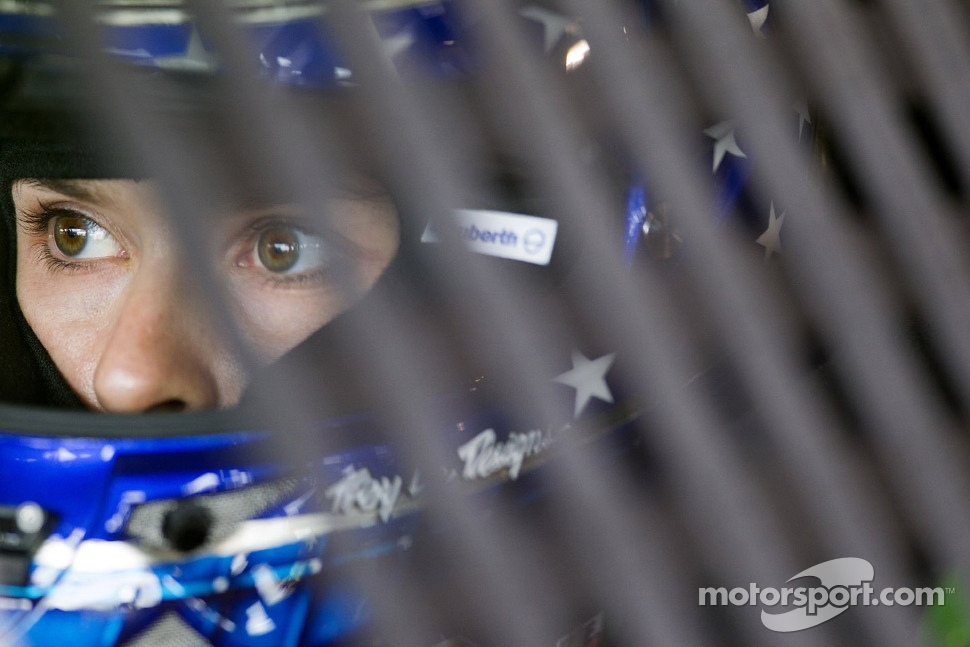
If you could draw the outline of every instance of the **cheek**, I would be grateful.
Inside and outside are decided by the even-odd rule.
[[[86,277],[51,274],[46,267],[18,260],[16,285],[17,297],[26,320],[70,386],[89,404],[94,402],[94,374],[104,343],[103,332],[110,329],[110,306],[121,287],[119,278],[103,275]]]
[[[370,288],[383,272],[397,253],[400,243],[400,227],[397,213],[391,202],[381,201],[340,201],[337,205],[333,226],[360,250],[356,268],[361,284],[365,290]]]
[[[251,287],[247,290],[246,286],[233,290],[237,309],[236,318],[243,338],[247,340],[259,361],[267,364],[272,362],[303,341],[343,311],[347,305],[347,299],[335,290],[327,289],[313,290],[313,294],[307,294],[305,290],[276,290]]]
[[[289,351],[351,306],[371,289],[397,254],[400,242],[400,234],[396,211],[389,203],[350,201],[337,204],[333,226],[352,243],[355,249],[353,260],[354,287],[349,294],[334,283],[311,289],[278,289],[256,281],[237,280],[232,288],[241,332],[261,362],[270,363]]]

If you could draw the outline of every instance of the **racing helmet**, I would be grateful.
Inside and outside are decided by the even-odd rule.
[[[363,13],[344,3],[253,1],[226,4],[101,1],[90,8],[90,28],[71,23],[86,12],[68,3],[13,2],[0,8],[0,170],[4,224],[0,332],[4,345],[0,421],[0,635],[5,644],[176,645],[322,645],[381,644],[384,588],[405,592],[412,554],[455,531],[448,505],[529,510],[548,485],[541,470],[559,446],[596,441],[613,454],[630,454],[640,402],[626,395],[618,377],[625,360],[563,310],[562,329],[547,332],[543,351],[524,374],[509,352],[482,353],[480,346],[522,343],[468,322],[494,322],[496,298],[553,310],[562,307],[556,294],[584,249],[523,179],[515,158],[491,143],[494,121],[477,132],[447,133],[460,142],[461,187],[438,187],[446,199],[432,200],[406,181],[417,176],[385,166],[379,149],[415,143],[391,130],[372,134],[373,79],[394,82],[377,115],[387,116],[413,98],[395,84],[429,87],[435,105],[472,111],[489,99],[460,81],[490,74],[474,8],[462,2],[376,2]],[[20,178],[144,178],[171,172],[167,196],[178,204],[178,187],[193,187],[190,170],[169,167],[165,150],[147,156],[139,133],[124,135],[133,117],[164,124],[151,146],[178,132],[181,145],[232,150],[212,173],[236,188],[265,182],[252,158],[257,135],[238,148],[245,108],[227,118],[226,104],[270,86],[263,108],[283,106],[301,123],[326,123],[307,150],[323,150],[318,170],[333,169],[333,158],[386,185],[401,218],[399,252],[374,285],[325,327],[256,375],[239,405],[227,411],[127,415],[87,413],[26,321],[16,299],[11,184]],[[608,172],[614,211],[601,225],[616,233],[618,258],[674,263],[683,240],[640,174],[612,157],[607,139],[587,142],[587,165]],[[590,49],[578,20],[543,3],[522,5],[516,15],[541,58],[578,77]],[[699,137],[701,155],[712,155],[720,204],[715,223],[744,208],[747,158],[723,123]],[[108,123],[91,95],[129,83],[144,93],[140,100],[118,106]],[[603,636],[596,614],[565,639],[592,645]],[[267,132],[294,137],[285,119],[272,120]],[[371,36],[373,58],[356,37]],[[523,391],[543,405],[521,406]],[[431,499],[440,513],[419,514]],[[289,185],[316,197],[304,181]],[[276,153],[267,160],[292,169]]]

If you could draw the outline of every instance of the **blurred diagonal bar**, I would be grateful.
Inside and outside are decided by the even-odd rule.
[[[240,339],[236,323],[227,311],[224,288],[215,278],[209,265],[201,261],[206,255],[203,221],[195,216],[206,205],[211,206],[214,185],[224,187],[225,177],[215,171],[203,150],[160,115],[152,110],[153,105],[138,77],[132,75],[102,50],[101,32],[93,17],[97,14],[97,2],[63,2],[54,0],[58,21],[72,50],[88,64],[85,69],[93,86],[83,97],[99,120],[89,125],[92,131],[109,138],[115,151],[149,170],[163,184],[163,196],[169,203],[173,220],[177,222],[186,251],[185,262],[192,266],[198,283],[211,300],[211,312],[228,335],[231,345],[250,369],[256,364],[245,345]]]
[[[526,320],[520,325],[516,325],[515,321],[536,311],[527,307],[509,308],[507,304],[511,302],[506,294],[503,301],[499,300],[489,303],[494,309],[495,324],[503,327],[509,338],[513,339],[524,331],[548,329],[549,325]],[[414,154],[421,149],[421,139],[417,137],[406,146],[391,146],[390,150],[399,150],[406,148],[409,152],[412,163],[394,165],[396,169],[410,171],[415,167],[414,160],[423,158]],[[649,632],[660,632],[665,623],[664,615],[658,615],[655,623],[650,626]],[[407,100],[388,101],[389,108],[398,108],[408,105]],[[528,372],[528,366],[539,362],[533,361],[517,362],[519,369]],[[671,630],[668,635],[674,635],[678,632],[689,630],[685,627],[680,627]],[[393,124],[398,120],[386,118],[382,121]],[[474,292],[479,295],[488,295],[488,290]],[[526,351],[519,357],[528,357],[530,352]],[[400,134],[409,132],[399,130],[394,134]],[[374,97],[379,101],[387,101],[386,97],[382,99]],[[662,599],[662,595],[656,595],[658,601]],[[514,408],[517,403],[510,403]],[[360,38],[354,42],[361,43]],[[502,324],[503,320],[507,323]]]
[[[860,307],[829,332],[834,347],[846,360],[838,364],[847,372],[846,386],[856,394],[861,409],[870,419],[871,432],[878,441],[902,499],[908,501],[909,513],[920,522],[926,537],[944,563],[957,564],[970,571],[970,558],[965,543],[954,539],[970,530],[970,515],[965,496],[968,486],[964,451],[953,449],[966,441],[955,436],[951,420],[942,409],[939,395],[932,391],[922,367],[910,348],[898,342],[898,312],[885,307],[872,311],[865,295],[874,295],[860,284],[852,290],[856,296],[852,304],[829,297],[818,313],[819,325],[829,326],[844,305]],[[886,97],[864,80],[877,78],[857,69],[862,62],[851,57],[861,52],[842,51],[838,56],[815,62],[826,74],[816,74],[816,82],[835,110],[832,118],[841,123],[846,137],[852,141],[852,150],[861,153],[860,165],[874,182],[882,216],[894,215],[896,225],[918,213],[927,230],[913,232],[907,242],[895,236],[895,226],[887,223],[885,230],[886,242],[896,247],[905,271],[921,275],[921,287],[935,302],[923,304],[933,317],[946,316],[949,322],[956,322],[940,310],[944,303],[955,304],[957,314],[967,309],[965,290],[960,290],[962,271],[942,271],[957,241],[941,229],[946,210],[899,212],[898,204],[913,204],[897,190],[905,185],[919,200],[929,200],[923,179],[908,162],[898,129],[902,126],[887,116]],[[809,9],[795,2],[779,15],[793,22],[792,40],[803,56],[828,56],[836,47],[819,48],[808,45],[820,38],[846,46],[840,26],[854,24],[847,12],[823,0]],[[824,212],[798,226],[823,233]],[[878,135],[894,153],[904,156],[889,164],[875,139]],[[840,272],[830,277],[830,295],[853,274]],[[855,257],[851,249],[841,247],[831,256],[850,263]],[[832,266],[815,262],[814,276],[826,275]],[[813,200],[806,197],[798,201],[799,208],[812,209]],[[956,333],[946,320],[937,324]],[[909,254],[917,248],[922,250],[917,258]],[[807,286],[809,271],[800,275]],[[891,194],[902,202],[891,205]],[[957,341],[948,335],[948,344]]]
[[[826,108],[861,177],[867,197],[872,200],[872,214],[881,224],[885,240],[903,267],[900,275],[909,285],[911,297],[918,303],[934,334],[930,343],[947,348],[941,359],[953,378],[963,403],[970,402],[970,342],[965,333],[970,321],[970,306],[963,290],[953,289],[955,285],[967,286],[970,273],[966,237],[953,221],[954,214],[939,191],[940,186],[924,151],[919,149],[902,111],[898,82],[888,76],[859,16],[835,3],[818,3],[806,14],[804,5],[794,4],[790,9],[783,3],[779,16],[799,21],[791,41],[805,61],[820,104]],[[822,37],[829,45],[823,48],[807,45]],[[922,48],[930,56],[932,40]],[[955,78],[952,85],[960,87],[959,78]]]
[[[966,107],[970,102],[970,37],[965,22],[953,3],[942,1],[928,3],[911,0],[893,0],[883,4],[888,17],[905,44],[906,52],[911,58],[911,65],[917,72],[915,80],[918,87],[926,93],[930,108],[937,117],[946,135],[953,140],[948,147],[959,159],[959,171],[964,192],[970,190],[970,128],[965,117]]]
[[[491,5],[481,13],[491,28],[490,43],[503,63],[502,72],[511,79],[508,96],[522,96],[528,87],[536,94],[531,103],[536,111],[528,117],[506,110],[509,116],[505,121],[520,141],[536,140],[527,148],[544,152],[545,173],[542,180],[549,183],[549,192],[565,197],[559,204],[563,220],[580,227],[592,258],[601,259],[608,256],[609,246],[589,215],[603,212],[593,197],[599,186],[572,162],[578,158],[576,144],[568,145],[564,133],[576,131],[561,122],[564,102],[556,99],[556,91],[536,75],[527,75],[530,67],[522,63],[521,49],[508,39],[513,32]],[[722,468],[692,471],[693,488],[707,477],[716,475],[726,480],[712,485],[714,491],[738,499],[729,505],[749,510],[766,510],[767,506],[756,503],[759,497],[745,485],[738,465],[725,470],[725,464],[732,451],[704,433],[716,427],[704,415],[697,401],[687,406],[678,390],[683,385],[671,383],[669,372],[665,374],[638,375],[637,384],[665,384],[659,388],[660,409],[670,407],[675,413],[671,417],[661,416],[658,432],[681,445],[677,450],[693,457],[694,463],[707,464],[702,457],[708,452],[715,451]],[[643,348],[646,340],[636,341],[636,331],[650,330],[661,339],[669,339],[663,331],[673,332],[673,327],[657,324],[656,318],[662,314],[651,308],[652,319],[643,319],[644,312],[635,307],[645,300],[644,296],[625,298],[612,294],[608,300],[599,298],[598,286],[609,285],[620,291],[625,283],[603,270],[611,265],[598,260],[596,267],[587,267],[575,298],[585,305],[585,313],[616,312],[599,324],[616,335],[622,348]],[[719,525],[726,534],[740,532],[746,539],[736,542],[739,568],[730,568],[734,576],[742,578],[742,570],[747,569],[747,578],[753,573],[764,573],[765,564],[784,564],[777,548],[784,544],[768,515],[762,513],[756,528],[741,528],[732,520],[723,519]],[[708,505],[685,494],[687,509],[705,508],[705,518],[712,522],[718,516]],[[682,137],[676,151],[663,159],[666,165],[681,170],[671,157],[685,157],[684,145],[691,137]],[[644,361],[641,366],[662,366],[670,370],[671,362]],[[698,194],[704,194],[704,182],[699,177],[692,188]],[[764,635],[751,626],[749,638],[753,641]],[[692,492],[693,496],[707,498],[707,493]],[[658,357],[656,353],[643,352],[643,357]],[[718,533],[718,540],[723,543],[728,535]],[[655,160],[661,154],[658,148],[651,153]],[[735,519],[745,517],[750,520],[753,514],[739,514]],[[802,637],[807,641],[818,639],[820,635]],[[688,422],[689,412],[700,417]],[[698,208],[695,213],[708,213],[706,209]],[[653,113],[659,123],[662,114]],[[674,458],[678,467],[687,468]],[[775,566],[783,573],[785,567]],[[694,177],[689,171],[685,176]]]
[[[825,542],[835,550],[864,551],[878,563],[886,565],[885,574],[891,581],[906,581],[907,573],[896,572],[894,566],[901,563],[901,545],[891,539],[897,530],[890,532],[885,505],[870,483],[863,482],[843,441],[831,433],[836,427],[830,416],[826,416],[803,390],[793,374],[782,377],[776,369],[760,367],[749,374],[760,393],[771,393],[758,401],[770,421],[769,428],[782,442],[787,454],[787,463],[801,481],[804,505],[814,509],[815,521],[824,531]],[[701,9],[683,12],[695,21],[694,30],[685,29],[683,38],[693,43],[705,86],[709,87],[746,128],[760,159],[778,160],[781,155],[802,157],[789,136],[785,119],[790,107],[783,80],[764,69],[771,58],[763,51],[757,51],[746,25],[734,20],[728,7],[716,3]],[[881,642],[891,642],[916,633],[916,620],[903,613],[887,618],[879,617],[868,625]],[[779,198],[785,195],[781,178],[773,176],[767,184]],[[804,167],[797,171],[787,170],[786,180],[797,173],[811,174],[811,169]],[[754,102],[769,97],[773,100],[771,107]],[[770,360],[781,356],[775,352],[758,356]],[[813,267],[817,264],[818,252],[813,252],[809,259]],[[808,244],[811,234],[807,233],[798,239]],[[759,169],[775,169],[776,165],[768,164]],[[698,37],[699,33],[708,35],[702,42]]]
[[[612,645],[908,645],[926,642],[922,605],[857,609],[836,621],[783,635],[767,627],[764,598],[718,610],[698,602],[698,586],[784,585],[812,564],[847,556],[873,562],[880,586],[917,586],[950,574],[970,578],[970,479],[965,428],[970,407],[970,254],[960,220],[970,193],[970,55],[960,7],[933,0],[773,2],[745,1],[454,0],[480,60],[461,82],[404,79],[395,59],[413,33],[382,40],[372,9],[405,7],[430,17],[442,9],[430,0],[208,1],[57,1],[67,43],[90,67],[89,101],[103,131],[158,179],[187,253],[184,261],[250,369],[255,365],[207,258],[199,209],[235,188],[236,172],[259,178],[329,222],[326,206],[339,192],[342,168],[360,162],[400,212],[402,262],[416,277],[393,276],[362,300],[356,318],[330,329],[340,353],[312,338],[254,386],[260,417],[288,465],[326,456],[343,439],[324,431],[296,433],[309,418],[339,410],[340,383],[365,382],[378,424],[379,449],[414,471],[425,532],[408,578],[354,563],[341,573],[373,603],[373,633],[381,644],[429,647],[448,631],[489,646],[591,647],[563,634],[563,620],[591,607],[606,619]],[[105,57],[94,14],[138,5],[182,21],[190,13],[221,71],[212,100],[234,145],[231,154],[214,154],[205,135],[190,136],[154,113],[149,85]],[[490,387],[494,375],[504,381],[491,397],[511,428],[562,419],[563,405],[549,385],[576,390],[575,409],[542,472],[542,511],[502,500],[519,472],[494,472],[490,490],[457,473],[453,434],[476,416],[441,395]],[[506,197],[488,175],[502,162],[527,176],[530,216],[554,219],[563,233],[552,261],[567,255],[566,269],[548,285],[514,280],[466,248],[459,227],[447,227],[456,211]],[[238,23],[241,9],[250,21],[296,12],[336,38],[343,59],[333,71],[348,97],[340,117],[296,105],[300,90],[265,89],[258,57]],[[782,263],[749,263],[753,236],[713,222],[719,200],[712,189],[710,159],[697,153],[711,120],[730,118],[739,136],[719,152],[752,158],[749,200],[777,204],[786,214]],[[667,264],[633,263],[620,249],[650,232],[623,220],[615,205],[631,186],[662,198],[686,246]],[[947,193],[914,134],[905,109],[915,89],[942,130],[963,190]],[[828,169],[793,136],[792,102],[808,101],[846,168]],[[917,78],[895,78],[884,69],[885,44],[868,37],[872,24],[888,18],[906,51],[896,53]],[[612,445],[579,434],[600,423],[628,430],[643,462],[624,464]],[[907,306],[926,324],[946,375],[939,380],[910,336]],[[568,382],[593,349],[605,368],[596,385]],[[579,416],[591,400],[623,406],[607,423]],[[0,626],[0,639],[10,639],[49,610],[43,597],[23,623]],[[820,338],[826,352],[824,367],[808,361],[807,337]],[[353,292],[352,268],[337,260],[334,283]],[[837,182],[858,179],[863,215]],[[566,61],[556,29],[582,39]],[[573,371],[555,377],[572,350]],[[122,639],[141,646],[152,632]],[[432,223],[439,243],[423,243]],[[417,260],[412,244],[435,255]]]
[[[387,66],[367,17],[354,2],[334,2],[331,13],[341,27],[339,36],[373,109],[368,115],[373,131],[380,134],[389,179],[397,197],[406,197],[405,207],[428,218],[448,213],[459,204],[456,193],[462,184],[460,175],[451,172],[443,150],[434,146],[435,138],[413,107],[413,103]],[[527,542],[513,540],[516,529],[510,526],[488,532],[489,527],[477,523],[475,506],[447,494],[437,501],[443,506],[437,513],[452,520],[458,533],[451,559],[469,565],[467,597],[478,599],[479,622],[494,632],[496,644],[541,644],[554,634],[549,612],[520,615],[517,622],[509,622],[518,609],[555,607],[557,596],[548,573],[537,572],[515,546],[528,546]],[[398,326],[390,319],[373,322],[374,330],[362,330],[358,345],[361,363],[373,365],[379,373],[388,376],[386,383],[399,386],[391,397],[395,414],[413,436],[400,439],[405,452],[439,456],[444,450],[421,403],[432,400],[420,383],[407,378],[414,374],[433,375],[443,369],[433,364],[420,370],[433,357],[417,355],[392,346]],[[495,307],[496,320],[515,321],[511,306],[482,289],[473,292]],[[406,194],[408,188],[438,186],[437,193]],[[419,339],[426,333],[412,327],[410,339]],[[432,341],[406,347],[428,348]],[[526,572],[535,576],[522,580]]]

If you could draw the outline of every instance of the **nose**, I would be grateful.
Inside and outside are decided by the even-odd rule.
[[[241,388],[234,362],[224,350],[226,346],[213,332],[216,327],[201,298],[188,287],[183,277],[144,267],[127,287],[115,305],[112,321],[94,377],[94,390],[98,405],[107,411],[119,413],[195,410],[232,404]]]

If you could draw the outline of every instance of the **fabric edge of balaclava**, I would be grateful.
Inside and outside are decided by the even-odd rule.
[[[7,257],[0,275],[3,285],[0,295],[0,315],[6,323],[0,323],[0,330],[5,348],[0,366],[0,400],[13,404],[36,405],[64,408],[83,408],[82,401],[69,385],[23,315],[16,293],[16,223],[12,192],[14,182],[25,178],[72,179],[114,177],[118,174],[105,167],[101,155],[89,147],[81,147],[73,144],[35,141],[24,138],[0,141],[0,216],[3,220],[1,243]]]

